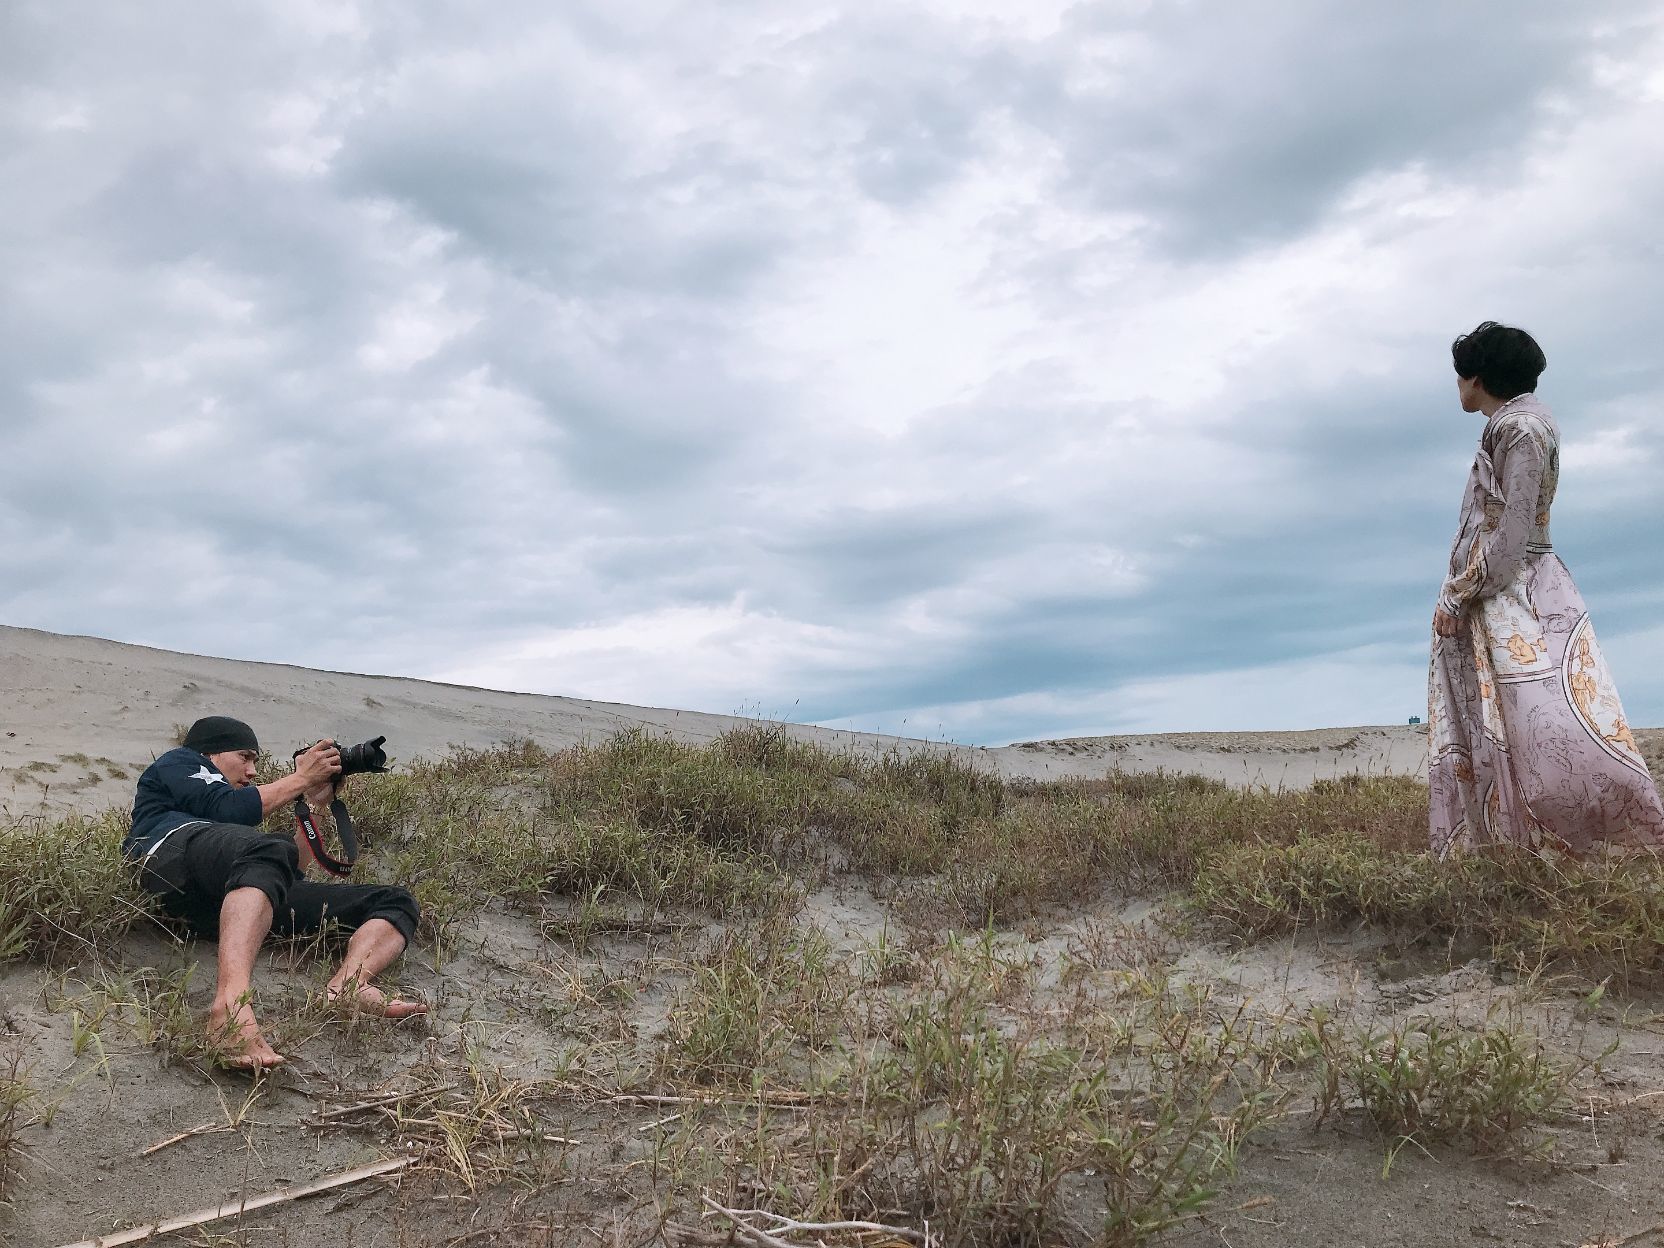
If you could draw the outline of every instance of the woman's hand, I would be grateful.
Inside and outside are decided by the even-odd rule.
[[[1460,617],[1445,611],[1442,607],[1436,608],[1433,623],[1434,632],[1440,637],[1453,638],[1457,636],[1460,624]]]

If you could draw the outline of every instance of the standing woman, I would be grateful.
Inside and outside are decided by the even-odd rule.
[[[1487,417],[1466,493],[1450,565],[1435,614],[1429,689],[1431,845],[1437,857],[1496,843],[1581,855],[1606,846],[1664,846],[1664,806],[1633,738],[1578,589],[1550,543],[1549,514],[1558,479],[1560,436],[1553,417],[1533,392],[1547,359],[1529,333],[1488,321],[1455,340],[1452,350],[1462,410]]]

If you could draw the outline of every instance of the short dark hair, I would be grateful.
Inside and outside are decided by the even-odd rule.
[[[1546,368],[1546,357],[1537,342],[1524,330],[1486,320],[1469,333],[1458,336],[1452,344],[1452,356],[1456,373],[1462,378],[1476,378],[1486,391],[1496,398],[1505,400],[1534,391],[1539,377]]]

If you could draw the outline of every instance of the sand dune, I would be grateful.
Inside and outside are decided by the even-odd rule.
[[[479,747],[527,737],[552,748],[601,739],[637,726],[690,742],[702,742],[744,721],[731,716],[490,690],[403,678],[335,672],[185,654],[93,638],[0,626],[0,810],[83,809],[128,800],[136,772],[172,743],[179,727],[206,713],[231,713],[252,723],[273,753],[289,750],[327,733],[348,742],[385,734],[396,758],[431,757],[458,745]],[[1116,771],[1197,773],[1241,784],[1300,787],[1322,777],[1348,773],[1416,775],[1424,769],[1424,734],[1410,727],[1373,727],[1266,733],[1197,733],[1084,738],[981,748],[792,725],[792,734],[818,743],[872,750],[951,750],[1009,778],[1099,777]]]

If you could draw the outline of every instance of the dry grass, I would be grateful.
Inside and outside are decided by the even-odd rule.
[[[1637,743],[1643,758],[1655,779],[1664,779],[1664,729],[1636,731]]]
[[[1247,793],[1196,778],[1132,776],[1092,783],[1004,783],[951,757],[927,754],[873,758],[830,752],[795,741],[776,728],[756,727],[728,734],[704,748],[635,733],[553,754],[528,744],[467,753],[366,784],[353,802],[370,866],[383,874],[422,880],[423,899],[443,923],[464,913],[481,894],[527,898],[545,890],[582,895],[600,887],[657,905],[692,904],[723,915],[749,910],[796,887],[798,879],[828,866],[883,881],[906,881],[948,921],[968,926],[1021,918],[1044,906],[1102,892],[1160,891],[1189,884],[1201,864],[1243,843],[1287,845],[1305,837],[1354,833],[1390,847],[1408,849],[1425,842],[1425,790],[1404,780],[1322,785],[1309,792]]]

